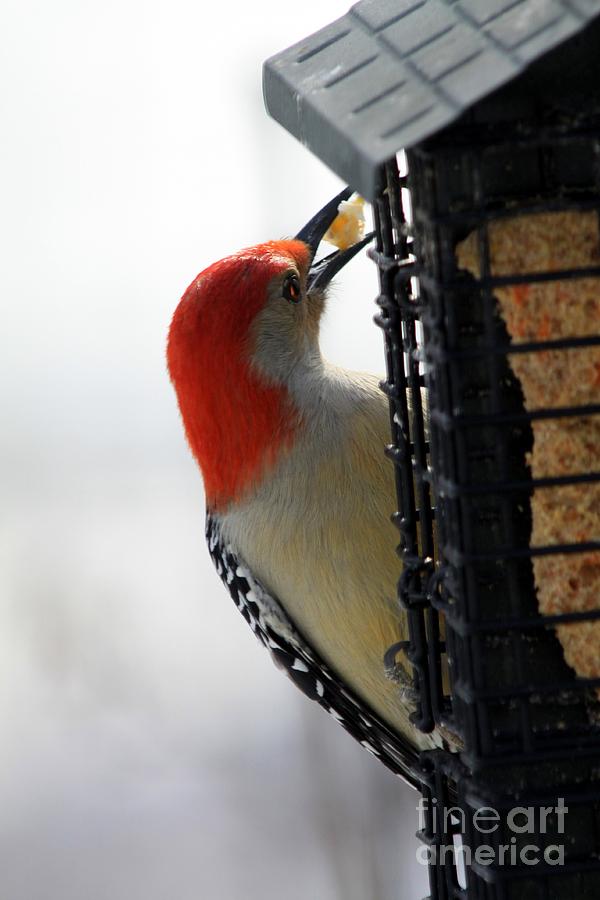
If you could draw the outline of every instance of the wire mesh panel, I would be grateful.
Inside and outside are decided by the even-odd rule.
[[[439,723],[454,731],[447,674],[447,660],[440,615],[428,600],[428,590],[436,571],[435,507],[431,489],[429,431],[426,394],[420,361],[423,309],[417,291],[417,268],[412,250],[413,243],[407,218],[407,178],[400,174],[394,159],[384,167],[379,197],[374,207],[377,247],[369,252],[379,268],[380,292],[377,302],[382,310],[375,320],[384,331],[387,379],[380,385],[389,398],[392,440],[387,452],[395,467],[398,511],[394,518],[400,533],[399,553],[402,563],[402,573],[398,583],[398,602],[408,622],[408,640],[389,649],[387,663],[393,663],[398,653],[404,652],[413,666],[414,708],[411,718],[417,728],[429,732]],[[423,819],[419,833],[434,860],[457,830],[450,818],[436,818],[436,805],[442,801],[447,808],[456,798],[456,780],[440,767],[440,757],[448,762],[445,752],[424,754],[422,766]],[[457,899],[465,895],[458,882],[456,866],[431,866],[432,896]]]
[[[507,89],[476,108],[457,125],[407,153],[408,171],[400,176],[395,161],[385,166],[376,212],[383,326],[387,336],[388,392],[392,401],[394,446],[390,452],[398,470],[401,545],[405,571],[399,585],[399,600],[408,613],[411,634],[406,650],[415,667],[416,725],[427,730],[439,723],[463,741],[460,755],[440,751],[423,757],[423,791],[430,804],[423,836],[432,849],[432,897],[519,900],[600,896],[600,732],[598,715],[600,604],[600,116],[593,107],[574,115],[566,94],[541,97],[533,78],[531,84]],[[456,864],[439,853],[458,828],[466,855],[467,888],[460,886]],[[456,810],[447,822],[435,821],[434,806],[443,807],[456,795]],[[421,369],[425,372],[429,415],[420,399]]]
[[[420,307],[413,291],[415,267],[411,257],[401,196],[401,180],[394,162],[386,167],[386,189],[375,208],[377,248],[369,253],[379,266],[381,291],[378,302],[382,312],[375,319],[385,333],[387,380],[381,384],[390,401],[392,443],[386,452],[395,465],[398,511],[394,518],[401,535],[399,551],[402,562],[402,573],[398,586],[399,602],[408,620],[408,641],[390,648],[388,659],[390,665],[398,652],[405,652],[414,669],[415,708],[411,719],[421,731],[431,731],[434,726],[441,689],[443,644],[440,637],[437,617],[427,600],[426,589],[434,567],[434,512],[428,475],[429,446],[422,393],[423,382],[416,353],[417,347],[416,326]],[[432,692],[432,677],[436,686]]]

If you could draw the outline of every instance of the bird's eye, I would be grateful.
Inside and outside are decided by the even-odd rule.
[[[301,300],[301,288],[298,276],[294,273],[290,273],[285,278],[282,291],[283,297],[290,302],[297,303]]]

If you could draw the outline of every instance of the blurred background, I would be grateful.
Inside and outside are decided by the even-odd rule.
[[[0,900],[275,900],[382,900],[421,897],[427,890],[426,870],[415,862],[418,795],[388,773],[277,672],[222,587],[205,550],[201,479],[185,444],[164,361],[165,332],[178,298],[197,272],[215,259],[245,245],[293,233],[342,186],[337,178],[266,116],[261,98],[261,62],[347,11],[348,0],[295,5],[260,0],[252,5],[143,0],[4,0],[0,14],[1,76],[0,211],[2,498],[0,589]],[[346,366],[383,371],[382,337],[371,321],[377,284],[375,266],[365,258],[346,269],[328,313],[323,341],[326,355]]]

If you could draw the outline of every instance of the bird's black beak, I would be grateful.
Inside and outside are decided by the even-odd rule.
[[[315,263],[314,259],[324,235],[337,216],[340,203],[345,200],[349,199],[353,192],[351,188],[345,188],[314,216],[310,220],[296,235],[296,239],[304,242],[309,248],[311,255],[311,263],[308,274],[307,283],[307,290],[322,289],[326,287],[337,273],[366,245],[374,238],[374,232],[369,233],[360,241],[343,251],[337,250]]]

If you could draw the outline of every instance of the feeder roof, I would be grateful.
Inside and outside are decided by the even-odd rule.
[[[271,115],[354,188],[369,199],[374,199],[377,168],[401,148],[413,146],[454,121],[469,107],[521,73],[527,66],[579,31],[600,14],[600,0],[360,0],[343,17],[265,62],[263,84],[266,107]]]

